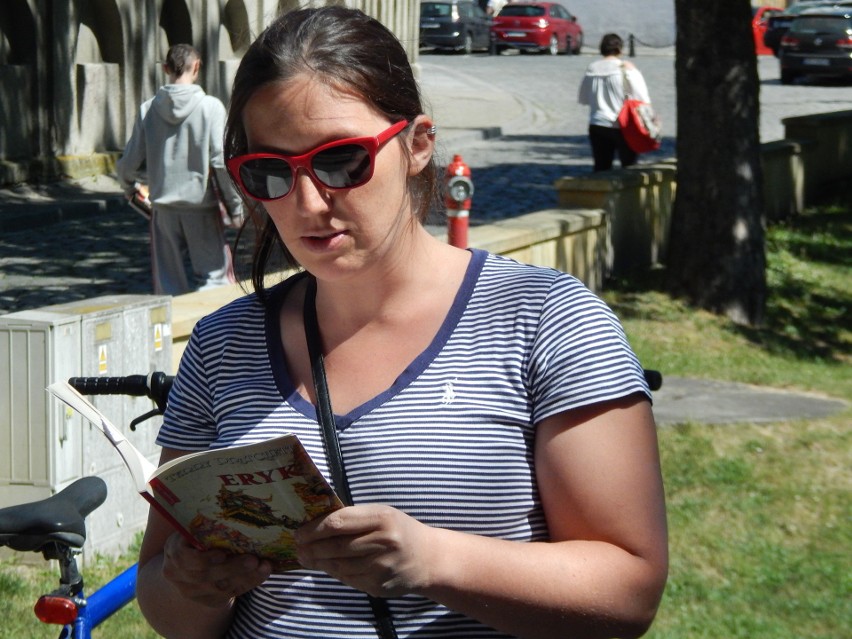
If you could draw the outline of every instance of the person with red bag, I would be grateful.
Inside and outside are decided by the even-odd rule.
[[[594,171],[604,171],[612,168],[616,152],[623,168],[637,163],[638,153],[631,148],[624,136],[619,123],[619,115],[625,102],[625,96],[650,104],[651,100],[645,80],[638,68],[630,62],[622,60],[623,39],[615,33],[607,33],[602,38],[600,44],[601,59],[596,60],[588,66],[579,89],[578,102],[590,107],[589,136],[594,162]]]

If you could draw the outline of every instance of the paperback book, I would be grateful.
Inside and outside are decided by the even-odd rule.
[[[50,392],[99,428],[116,449],[130,472],[135,488],[164,517],[198,549],[219,549],[238,554],[254,554],[271,561],[276,573],[299,568],[295,556],[293,531],[304,523],[320,515],[342,508],[343,504],[315,465],[296,435],[286,434],[263,442],[191,453],[156,467],[87,399],[66,382],[56,382],[48,388]]]

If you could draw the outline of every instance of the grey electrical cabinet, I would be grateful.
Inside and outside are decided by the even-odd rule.
[[[88,517],[85,554],[94,549],[103,554],[114,554],[127,547],[147,522],[147,502],[137,494],[119,455],[100,431],[48,393],[45,388],[53,382],[75,376],[116,376],[164,371],[171,374],[171,298],[167,296],[133,295],[111,295],[0,316],[0,507],[46,498],[82,476],[97,475],[104,479],[109,489],[106,503]],[[160,419],[146,420],[131,432],[130,421],[155,407],[149,399],[120,396],[101,396],[89,398],[155,464],[160,452],[154,443]]]

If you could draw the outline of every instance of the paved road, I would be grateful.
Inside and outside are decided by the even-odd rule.
[[[591,160],[585,133],[587,112],[576,103],[576,90],[583,71],[594,55],[590,53],[579,56],[490,55],[423,55],[420,60],[421,80],[439,124],[439,151],[445,163],[453,153],[460,153],[472,168],[476,189],[470,223],[474,224],[551,207],[557,203],[553,184],[559,177],[589,171]],[[141,217],[118,204],[102,215],[40,227],[36,218],[22,230],[4,231],[0,237],[0,314],[113,293],[148,293],[150,288],[147,228]],[[759,66],[762,84],[761,136],[766,141],[783,137],[782,117],[845,109],[852,103],[852,88],[848,85],[780,86],[776,59],[762,56]],[[642,68],[665,126],[666,139],[662,149],[646,158],[674,156],[675,111],[674,60],[671,50],[639,49],[634,62]],[[447,134],[455,127],[470,127],[501,127],[503,137],[485,140],[469,136]],[[115,196],[114,181],[93,181],[88,187]],[[35,202],[39,192],[29,191]]]

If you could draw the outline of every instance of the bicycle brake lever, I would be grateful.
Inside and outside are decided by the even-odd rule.
[[[144,414],[133,419],[130,423],[130,429],[135,432],[137,425],[142,422],[153,417],[164,414],[159,408],[156,408]]]

